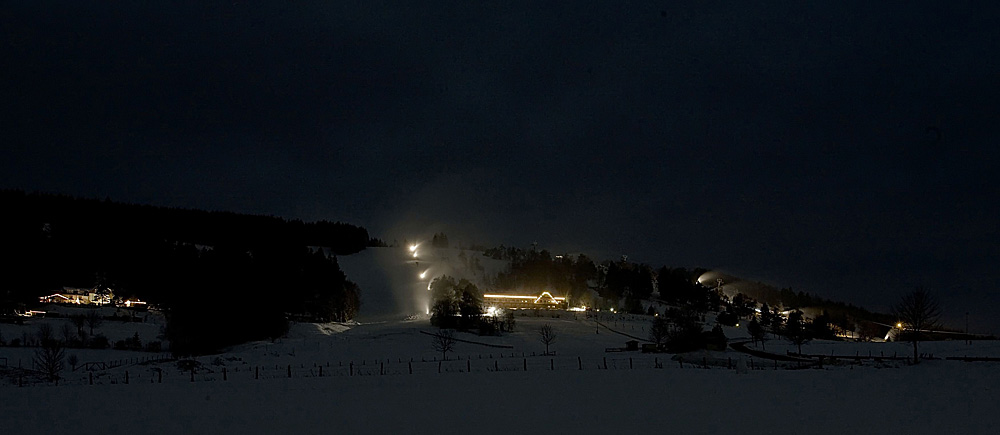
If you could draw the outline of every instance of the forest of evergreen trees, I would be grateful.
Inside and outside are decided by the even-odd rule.
[[[583,305],[603,309],[614,308],[631,313],[649,313],[643,307],[642,301],[655,299],[672,306],[698,313],[722,310],[724,323],[735,322],[741,318],[749,318],[756,308],[768,311],[780,306],[789,309],[809,308],[822,314],[816,316],[817,323],[833,325],[846,330],[854,330],[857,323],[868,322],[895,323],[890,315],[872,312],[853,305],[817,297],[801,291],[797,292],[787,288],[779,289],[760,282],[739,281],[741,291],[730,298],[714,289],[714,282],[707,287],[696,280],[709,270],[701,268],[689,269],[663,266],[655,270],[649,265],[627,261],[624,257],[619,261],[608,260],[596,263],[585,255],[552,255],[548,250],[524,249],[501,246],[484,250],[484,255],[491,258],[510,261],[510,268],[498,274],[491,285],[498,289],[545,289],[560,295],[566,295],[573,306]],[[728,284],[737,281],[735,277],[727,277]]]
[[[279,337],[287,330],[288,315],[318,320],[346,320],[353,317],[360,306],[359,288],[342,273],[335,256],[361,252],[370,241],[366,229],[345,223],[291,221],[275,217],[166,208],[16,191],[0,191],[0,229],[6,273],[0,298],[5,303],[29,303],[64,286],[81,287],[108,286],[119,296],[137,297],[163,308],[168,319],[166,336],[176,354],[210,353],[226,346],[251,340]]]

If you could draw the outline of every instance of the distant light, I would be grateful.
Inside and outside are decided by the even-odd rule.
[[[735,327],[739,327],[740,326],[738,322],[737,324],[736,322]]]
[[[415,251],[414,250],[412,256],[415,258],[419,257],[418,256],[417,252]]]
[[[897,328],[901,329],[903,328],[903,324],[900,322],[896,324]]]
[[[409,250],[412,252],[415,252],[417,248],[417,246],[416,244],[409,246]]]
[[[420,279],[425,279],[426,275],[427,275],[427,271],[425,271],[419,274]]]

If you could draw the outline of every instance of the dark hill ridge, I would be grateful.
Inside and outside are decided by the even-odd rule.
[[[168,314],[167,335],[176,353],[205,353],[244,341],[281,336],[287,328],[287,315],[323,321],[352,319],[358,310],[360,289],[346,278],[334,256],[312,249],[313,245],[327,247],[331,253],[344,255],[363,251],[369,239],[365,228],[343,223],[290,221],[275,217],[165,208],[4,190],[0,194],[0,232],[6,279],[0,285],[0,302],[32,304],[37,297],[64,286],[85,287],[108,286],[119,296],[135,296],[164,308]]]
[[[122,203],[105,200],[85,199],[59,195],[2,190],[0,194],[0,207],[6,211],[1,219],[5,226],[4,230],[18,230],[33,233],[44,231],[48,234],[64,231],[99,232],[106,236],[121,236],[157,239],[210,246],[223,245],[251,248],[257,245],[285,244],[329,247],[336,255],[348,255],[363,250],[370,239],[366,228],[341,222],[288,220],[279,217],[225,212],[172,208]]]

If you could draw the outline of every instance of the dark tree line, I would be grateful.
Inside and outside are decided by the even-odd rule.
[[[13,191],[0,191],[0,233],[6,243],[0,244],[9,271],[3,284],[7,302],[28,303],[63,286],[78,287],[109,286],[118,296],[137,297],[165,309],[168,321],[167,335],[175,352],[187,354],[215,352],[222,347],[246,341],[278,337],[286,331],[288,315],[313,320],[347,320],[358,311],[360,299],[358,286],[346,279],[333,254],[348,254],[362,250],[369,241],[366,229],[342,223],[289,221],[274,217],[163,208]]]
[[[568,297],[570,304],[592,306],[594,302],[590,290],[597,282],[599,274],[597,266],[586,255],[572,256],[553,256],[548,250],[523,250],[516,248],[507,248],[501,245],[500,247],[489,249],[484,252],[484,256],[510,261],[510,267],[496,276],[492,284],[496,288],[505,290],[528,289],[540,292],[544,290]]]

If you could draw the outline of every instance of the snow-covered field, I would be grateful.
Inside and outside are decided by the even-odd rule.
[[[286,339],[240,345],[223,354],[182,361],[142,361],[161,355],[142,352],[68,350],[82,361],[131,360],[122,366],[93,372],[65,370],[59,386],[43,383],[18,386],[14,361],[30,361],[34,348],[0,348],[0,427],[3,433],[31,434],[198,433],[272,434],[277,433],[436,433],[513,433],[856,434],[860,433],[953,434],[993,434],[1000,423],[996,400],[1000,387],[1000,362],[967,363],[942,359],[948,356],[1000,356],[1000,341],[922,343],[921,352],[939,357],[912,367],[899,361],[826,364],[821,368],[781,369],[733,350],[685,354],[682,362],[669,355],[606,351],[623,347],[629,336],[646,337],[650,317],[601,314],[599,328],[592,313],[518,311],[516,332],[496,338],[458,332],[460,340],[444,362],[432,346],[432,329],[426,317],[405,318],[392,311],[414,304],[419,296],[412,296],[371,320],[352,324],[294,324]],[[340,259],[349,277],[366,286],[384,286],[369,295],[369,304],[386,303],[408,278],[414,287],[427,284],[410,276],[419,269],[388,249]],[[803,353],[846,355],[907,355],[912,351],[907,343],[813,342],[803,345]],[[146,341],[160,333],[156,320],[147,324],[107,322],[98,329],[114,340],[138,334]],[[548,323],[557,336],[547,356],[536,331]],[[767,351],[782,354],[795,348],[781,339],[766,342]],[[0,331],[8,338],[25,333],[29,326],[0,325]],[[745,329],[726,328],[730,342],[747,340]],[[433,267],[434,263],[428,251],[422,267]]]
[[[1000,363],[967,363],[932,359],[917,366],[872,364],[827,366],[823,369],[738,371],[721,367],[701,369],[694,354],[683,368],[666,354],[604,351],[624,344],[626,337],[598,328],[584,314],[561,313],[559,318],[518,316],[518,332],[498,338],[461,333],[461,339],[511,347],[507,349],[460,342],[439,373],[431,337],[420,333],[434,331],[425,319],[356,325],[296,324],[287,339],[243,345],[219,356],[198,358],[193,383],[190,371],[181,369],[177,361],[135,365],[109,370],[91,386],[83,376],[70,376],[60,386],[42,385],[20,388],[9,382],[0,387],[0,413],[11,433],[362,433],[609,433],[673,432],[688,433],[872,433],[879,432],[988,434],[1000,423],[994,400],[1000,388]],[[997,342],[937,342],[922,345],[930,354],[1000,355]],[[868,347],[906,352],[907,344],[812,343],[803,348],[806,353],[866,351]],[[552,356],[544,356],[536,331],[543,324],[552,325],[557,334]],[[621,331],[646,325],[640,316],[608,323]],[[739,359],[743,356],[732,350],[705,356]],[[767,349],[787,349],[788,344],[771,340]],[[123,384],[124,370],[130,370],[130,384]],[[738,338],[740,331],[732,328],[726,334]],[[162,384],[156,375],[163,370]]]

